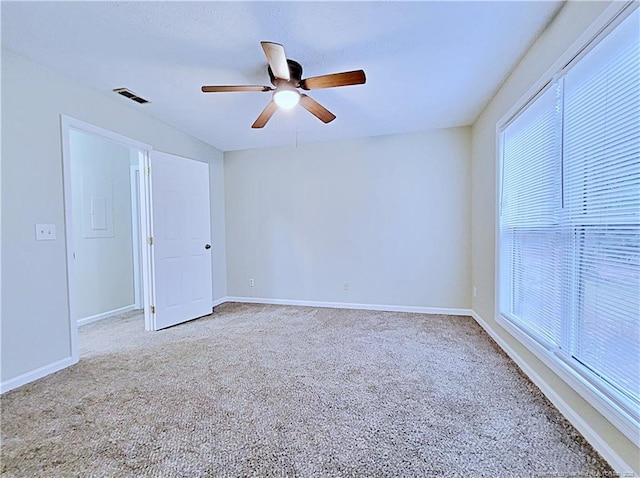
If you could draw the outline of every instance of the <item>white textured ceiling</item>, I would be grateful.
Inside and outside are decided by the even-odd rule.
[[[471,124],[521,56],[561,7],[561,1],[383,2],[19,2],[1,2],[3,46],[149,114],[224,151],[278,145],[390,134]],[[201,85],[238,84],[270,85],[265,60],[259,41],[264,40],[283,43],[288,57],[303,64],[303,78],[363,68],[368,78],[365,85],[310,91],[310,95],[338,117],[326,126],[300,106],[292,112],[278,111],[262,131],[249,127],[270,99],[271,93],[201,93]],[[111,92],[116,87],[127,87],[152,103],[140,106]]]

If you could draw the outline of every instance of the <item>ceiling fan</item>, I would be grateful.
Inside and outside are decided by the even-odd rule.
[[[302,79],[302,67],[298,62],[286,58],[284,47],[277,43],[262,41],[261,45],[268,61],[268,71],[271,82],[275,87],[255,85],[215,86],[202,86],[202,92],[233,92],[256,91],[265,92],[274,91],[272,99],[254,122],[251,128],[263,128],[278,108],[290,109],[299,104],[326,124],[332,121],[337,117],[306,94],[299,92],[298,88],[309,90],[363,84],[367,81],[363,70],[358,70],[324,75]]]

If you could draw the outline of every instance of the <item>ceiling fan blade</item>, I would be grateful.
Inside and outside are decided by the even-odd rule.
[[[267,58],[270,67],[273,74],[276,78],[283,79],[289,81],[290,79],[290,74],[284,48],[281,44],[270,42],[262,41],[261,45]]]
[[[273,115],[277,109],[277,106],[272,99],[267,105],[252,125],[252,128],[263,128]]]
[[[268,86],[252,85],[236,85],[234,86],[202,86],[201,90],[206,93],[209,92],[236,92],[255,91],[259,91],[263,92],[272,90],[272,88]]]
[[[327,88],[363,84],[366,82],[366,77],[363,70],[354,70],[356,71],[345,72],[325,75],[304,79],[301,81],[300,86],[302,89],[307,90]]]
[[[325,123],[328,123],[334,120],[336,116],[317,102],[310,97],[305,94],[301,94],[300,101],[301,106],[303,107],[318,118]]]

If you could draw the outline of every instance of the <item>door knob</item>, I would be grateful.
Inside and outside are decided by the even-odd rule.
[[[211,247],[211,245],[209,244],[205,244],[205,249],[210,249]]]

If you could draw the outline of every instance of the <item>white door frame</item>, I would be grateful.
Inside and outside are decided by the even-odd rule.
[[[121,143],[131,148],[139,150],[139,169],[144,172],[148,171],[151,146],[130,138],[66,115],[60,115],[63,165],[63,179],[65,222],[68,302],[69,306],[69,330],[71,345],[72,360],[76,363],[79,359],[78,336],[78,326],[75,317],[74,305],[75,301],[75,282],[73,262],[74,247],[72,205],[71,174],[70,143],[70,131],[75,130],[94,135]],[[140,224],[142,260],[142,267],[145,325],[145,330],[151,330],[150,299],[150,248],[147,244],[146,238],[150,229],[149,214],[149,185],[148,174],[140,174],[139,200],[138,204],[141,218]]]
[[[143,303],[142,298],[141,269],[140,265],[142,252],[142,236],[140,201],[140,165],[130,165],[130,182],[132,218],[132,238],[133,258],[134,280],[134,308],[140,309]]]
[[[154,303],[153,280],[153,276],[154,272],[153,267],[154,262],[153,253],[153,248],[150,242],[151,232],[153,229],[153,220],[151,208],[151,195],[150,158],[152,149],[149,145],[148,149],[140,150],[139,157],[139,163],[140,171],[139,178],[140,182],[139,189],[139,200],[138,205],[140,213],[140,238],[141,244],[140,249],[142,253],[141,259],[142,273],[142,284],[145,330],[150,331],[154,330],[153,325],[153,318],[151,308]]]

